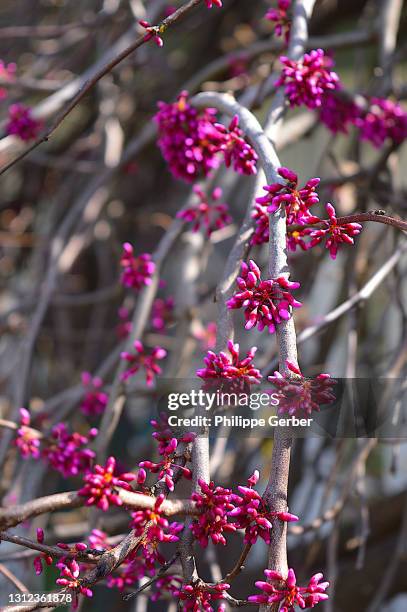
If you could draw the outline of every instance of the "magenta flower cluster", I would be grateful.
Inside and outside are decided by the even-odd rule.
[[[375,147],[380,148],[387,139],[397,144],[402,143],[407,137],[407,112],[403,109],[401,105],[390,100],[374,97],[369,100],[368,108],[366,112],[362,112],[360,117],[355,119],[355,125],[359,128],[361,139],[370,141]]]
[[[138,556],[133,552],[128,555],[128,556],[123,563],[114,574],[110,574],[107,578],[106,585],[109,588],[116,588],[120,591],[123,591],[127,588],[137,584],[143,579],[148,576],[152,576],[155,572],[151,570],[151,568],[147,567],[146,559],[144,557]]]
[[[258,347],[252,347],[243,359],[240,356],[240,345],[229,340],[228,345],[229,355],[222,350],[218,355],[212,351],[208,351],[204,361],[206,367],[201,369],[197,370],[196,375],[204,379],[226,381],[239,381],[251,384],[255,384],[260,382],[262,377],[260,371],[254,367],[253,360]]]
[[[316,49],[304,54],[303,58],[297,61],[292,60],[284,56],[280,56],[280,61],[283,65],[281,76],[276,82],[276,87],[284,86],[286,95],[291,107],[304,105],[311,109],[313,109],[321,107],[326,93],[339,87],[339,77],[332,69],[334,63],[331,57],[325,54],[322,49]]]
[[[256,170],[257,155],[253,148],[244,139],[242,130],[238,126],[238,116],[234,117],[228,127],[216,122],[216,110],[212,108],[197,110],[188,102],[188,92],[183,91],[178,97],[176,102],[171,104],[159,102],[159,110],[155,117],[159,133],[158,145],[174,176],[191,183],[202,176],[207,177],[212,170],[218,167],[220,163],[219,154],[223,154],[224,160],[227,167],[232,166],[236,172],[243,174],[254,174]]]
[[[175,177],[190,182],[194,181],[200,176],[206,176],[219,165],[219,159],[216,154],[218,150],[213,143],[218,133],[214,126],[216,113],[215,109],[207,108],[200,111],[191,106],[188,100],[188,92],[184,91],[179,94],[176,102],[172,104],[162,102],[158,103],[159,110],[155,117],[159,133],[158,145],[164,158],[167,162],[171,171]]]
[[[270,229],[269,222],[269,215],[267,210],[268,208],[267,204],[263,204],[259,203],[257,198],[255,203],[253,209],[251,216],[254,221],[255,225],[252,237],[250,242],[252,246],[268,243],[269,239],[269,233]]]
[[[308,234],[312,240],[309,245],[309,249],[325,240],[325,246],[329,251],[332,259],[336,259],[339,245],[344,243],[354,245],[354,237],[358,235],[361,232],[362,228],[361,224],[353,222],[340,224],[337,219],[336,212],[332,204],[327,203],[326,208],[329,218],[329,220],[322,222],[324,227],[315,229],[308,229]]]
[[[24,458],[32,457],[36,459],[41,458],[51,467],[59,472],[65,477],[73,477],[81,473],[85,473],[91,468],[95,455],[94,451],[88,448],[87,444],[97,436],[98,432],[97,428],[91,428],[86,436],[77,432],[69,432],[67,426],[63,423],[57,423],[51,430],[49,435],[45,436],[39,431],[31,427],[31,416],[26,409],[20,408],[20,423],[14,443]]]
[[[239,127],[239,118],[236,114],[232,119],[228,127],[216,122],[215,126],[218,131],[218,150],[223,153],[226,167],[232,167],[237,173],[245,175],[251,175],[256,174],[257,170],[256,165],[258,157],[254,149],[245,141],[243,132]]]
[[[222,196],[222,189],[218,187],[214,189],[210,195],[205,193],[197,184],[193,189],[194,193],[198,196],[198,202],[180,210],[177,214],[177,217],[183,219],[187,222],[192,223],[192,231],[197,232],[202,226],[208,239],[214,231],[222,228],[230,224],[233,221],[228,212],[228,204],[219,202]]]
[[[177,522],[170,523],[161,513],[161,507],[165,498],[164,494],[160,494],[156,499],[153,509],[145,509],[136,511],[132,513],[131,527],[135,530],[136,536],[143,536],[145,541],[155,545],[160,542],[175,542],[179,540],[178,534],[183,530],[184,525]],[[156,545],[153,549],[157,550]]]
[[[132,473],[124,473],[117,476],[114,474],[116,466],[116,459],[113,457],[109,457],[104,466],[97,464],[94,466],[93,471],[84,476],[84,486],[78,491],[78,495],[86,497],[86,506],[95,505],[103,511],[107,511],[110,505],[122,506],[122,502],[117,490],[121,488],[131,491],[129,483],[137,479],[136,475]]]
[[[197,509],[201,511],[198,517],[190,524],[190,528],[194,536],[203,548],[207,548],[210,538],[214,544],[221,544],[226,545],[225,533],[236,531],[236,526],[228,522],[228,514],[234,507],[231,501],[232,490],[215,485],[213,481],[208,484],[203,480],[199,478],[198,482],[201,492],[194,492],[190,498],[195,502]]]
[[[103,380],[99,377],[94,377],[88,372],[83,372],[81,377],[85,392],[80,405],[80,408],[83,413],[88,416],[97,416],[103,413],[108,402],[108,394],[107,394],[101,390],[103,386]]]
[[[175,305],[174,300],[171,296],[167,298],[156,298],[153,303],[151,313],[151,324],[152,328],[156,330],[161,332],[165,332],[166,325],[172,321],[174,308]]]
[[[175,437],[173,432],[168,423],[168,415],[164,412],[160,414],[158,418],[150,421],[154,429],[152,436],[158,444],[158,453],[161,455],[172,455],[180,442],[187,443],[192,442],[195,438],[195,434],[188,432],[182,433]]]
[[[255,224],[255,228],[251,241],[251,245],[260,245],[269,241],[269,215],[277,211],[281,205],[285,207],[287,227],[287,248],[292,251],[296,250],[297,246],[304,250],[310,249],[309,244],[304,239],[308,232],[301,230],[290,230],[290,224],[306,225],[320,222],[320,218],[312,214],[309,209],[313,205],[319,202],[319,198],[316,189],[320,181],[320,178],[312,178],[302,187],[298,187],[298,175],[287,167],[280,167],[277,171],[286,183],[275,183],[265,186],[266,195],[256,199],[255,206],[252,214]]]
[[[166,429],[164,425],[161,429],[157,428],[154,436],[159,445],[159,453],[163,458],[158,462],[154,462],[147,460],[139,463],[140,470],[138,476],[138,483],[142,485],[146,478],[146,469],[158,475],[159,480],[163,482],[169,491],[173,491],[175,487],[175,480],[183,476],[188,479],[192,479],[192,474],[191,470],[180,463],[176,461],[176,452],[179,441],[173,435],[170,429]],[[193,440],[192,434],[186,434],[179,439],[184,442]]]
[[[41,433],[31,427],[31,417],[29,412],[24,408],[20,408],[19,412],[20,420],[20,426],[17,430],[17,435],[14,441],[15,447],[16,445],[24,459],[27,458],[32,457],[36,459],[41,456],[41,452],[40,448],[41,442]]]
[[[49,464],[53,468],[58,471],[65,477],[74,476],[89,471],[92,465],[95,455],[94,451],[85,446],[98,435],[98,431],[95,427],[90,429],[87,436],[82,435],[77,432],[69,433],[67,426],[63,423],[59,423],[52,428],[50,437],[47,439],[48,443],[44,447],[42,451],[42,456]]]
[[[407,113],[401,105],[389,99],[374,97],[366,100],[361,105],[340,91],[326,94],[320,110],[320,120],[334,133],[342,132],[347,134],[350,124],[358,127],[360,139],[369,141],[375,147],[379,148],[388,140],[398,144],[402,143],[407,137]]]
[[[80,569],[79,565],[75,559],[70,559],[63,563],[59,563],[58,565],[61,571],[60,574],[61,577],[56,580],[57,584],[73,591],[74,599],[72,606],[74,609],[78,607],[78,593],[90,598],[94,595],[91,589],[81,584],[80,575]]]
[[[8,119],[5,128],[7,134],[16,136],[22,140],[27,141],[35,139],[38,135],[41,128],[41,122],[40,122],[32,117],[31,109],[19,103],[11,105],[8,110]]]
[[[288,522],[299,521],[298,517],[288,512],[275,512],[270,510],[262,497],[253,487],[257,484],[259,477],[259,473],[256,469],[247,482],[247,486],[238,486],[238,490],[241,495],[233,494],[230,499],[236,507],[229,512],[229,516],[235,520],[234,525],[236,529],[243,529],[245,533],[244,539],[245,543],[252,545],[256,543],[258,537],[262,538],[267,544],[270,544],[270,531],[272,527],[271,519],[276,518],[282,521]]]
[[[159,346],[153,348],[150,354],[148,354],[142,343],[138,339],[134,343],[135,352],[133,353],[124,350],[121,354],[121,359],[129,363],[130,367],[121,374],[121,380],[126,381],[135,374],[142,368],[145,372],[146,382],[147,386],[152,386],[156,376],[162,373],[161,367],[159,366],[157,362],[165,358],[167,354],[166,350]]]
[[[146,31],[144,38],[146,42],[152,39],[155,43],[157,46],[161,48],[164,44],[163,40],[158,34],[155,28],[148,21],[144,20],[140,20],[139,23]]]
[[[212,612],[216,609],[220,612],[225,611],[225,607],[222,603],[216,608],[213,607],[214,603],[225,599],[225,593],[230,587],[230,585],[226,583],[219,583],[213,586],[206,584],[199,580],[198,580],[190,584],[183,585],[180,589],[175,591],[174,594],[180,601],[181,609],[187,611],[198,612],[203,609],[206,612]]]
[[[122,269],[121,283],[126,287],[132,288],[138,291],[144,286],[151,284],[153,275],[155,270],[155,263],[153,262],[150,254],[144,253],[136,257],[134,255],[134,251],[133,246],[129,243],[123,243],[123,253],[120,262]]]
[[[276,83],[277,87],[284,86],[287,99],[292,107],[304,105],[311,109],[319,109],[319,115],[322,122],[335,134],[341,132],[347,134],[350,125],[356,126],[359,130],[360,138],[369,141],[376,147],[380,147],[387,139],[399,145],[407,138],[407,113],[401,105],[388,99],[375,97],[367,98],[363,101],[355,100],[344,91],[339,77],[332,69],[334,65],[333,59],[321,49],[317,49],[305,54],[301,60],[294,61],[284,56],[279,58],[283,66],[281,75]],[[290,3],[283,0],[279,0],[279,7],[271,9],[265,16],[276,23],[276,33],[289,32],[286,28],[290,26],[287,20],[286,9]]]
[[[296,173],[285,167],[279,167],[278,174],[287,182],[283,183],[274,183],[263,188],[268,193],[265,196],[256,198],[256,203],[263,205],[268,205],[267,211],[270,213],[276,212],[280,206],[285,206],[286,210],[287,225],[296,224],[303,225],[319,221],[319,218],[312,215],[309,211],[310,207],[320,201],[316,192],[316,188],[319,184],[320,178],[313,178],[307,181],[304,187],[298,188],[298,177]]]
[[[242,262],[241,269],[241,275],[236,281],[239,291],[232,296],[227,302],[227,308],[232,309],[244,308],[246,323],[245,328],[249,330],[256,326],[261,332],[265,327],[273,334],[276,330],[276,326],[283,321],[288,320],[291,316],[292,308],[299,308],[302,304],[291,295],[290,290],[300,288],[300,283],[289,281],[284,277],[262,281],[260,269],[254,261],[250,259],[249,264]]]
[[[277,6],[269,9],[264,17],[274,23],[274,32],[276,36],[283,36],[286,43],[288,43],[290,35],[291,27],[291,17],[290,13],[291,5],[291,0],[277,0]]]
[[[286,363],[287,367],[292,374],[283,374],[275,370],[274,375],[268,377],[268,380],[273,383],[276,390],[272,390],[278,397],[278,414],[284,414],[295,415],[301,412],[306,416],[310,416],[313,411],[319,411],[321,406],[333,403],[336,399],[332,389],[335,382],[331,378],[329,374],[324,373],[320,374],[313,378],[305,378],[297,365],[287,360]]]
[[[254,584],[262,591],[262,594],[250,596],[249,601],[256,604],[265,605],[281,604],[279,608],[280,612],[294,612],[297,604],[301,609],[308,608],[312,608],[321,601],[328,599],[326,592],[330,582],[320,582],[324,579],[322,573],[318,573],[312,576],[307,586],[303,587],[297,586],[296,576],[293,569],[289,569],[286,579],[278,572],[270,570],[263,570],[267,579],[277,584],[271,584],[270,582],[258,581]]]
[[[335,134],[340,132],[346,134],[348,133],[349,126],[356,123],[356,122],[360,117],[360,108],[351,100],[350,100],[341,93],[340,88],[339,91],[331,92],[326,93],[321,107],[319,117],[329,130]]]
[[[310,207],[320,201],[316,189],[320,181],[320,178],[311,178],[302,188],[298,188],[298,176],[290,169],[283,167],[278,169],[278,174],[286,181],[284,184],[274,183],[263,188],[267,191],[267,195],[256,199],[256,206],[252,214],[255,224],[255,228],[251,241],[251,245],[262,244],[269,240],[269,220],[268,215],[276,212],[281,206],[285,207],[287,227],[287,249],[294,252],[299,246],[304,252],[323,242],[329,251],[331,258],[335,259],[340,245],[354,243],[354,237],[360,233],[362,226],[357,223],[343,223],[339,222],[333,205],[329,203],[325,206],[328,213],[328,220],[322,219],[310,212]]]

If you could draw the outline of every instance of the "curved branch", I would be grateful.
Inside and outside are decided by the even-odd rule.
[[[25,503],[9,507],[0,509],[0,526],[1,530],[9,528],[40,515],[58,510],[71,509],[85,506],[85,498],[78,495],[76,491],[59,493],[35,499]],[[125,507],[140,509],[153,509],[157,498],[150,496],[135,492],[120,489],[118,493]],[[190,515],[199,514],[193,501],[187,500],[164,500],[160,510],[167,516],[171,516],[179,514],[186,515]]]

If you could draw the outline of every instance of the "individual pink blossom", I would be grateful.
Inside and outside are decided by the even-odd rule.
[[[157,34],[158,30],[147,21],[143,20],[140,20],[139,23],[142,27],[146,29],[146,33],[144,39],[146,41],[153,39],[156,44],[158,47],[162,47],[164,43],[162,38]]]
[[[6,64],[3,60],[0,60],[0,76],[2,80],[12,83],[15,79],[16,67],[16,63],[10,63]],[[7,95],[7,90],[2,85],[0,88],[0,100],[6,99]]]
[[[271,519],[276,518],[286,522],[299,521],[298,517],[288,512],[274,512],[270,510],[265,502],[258,492],[253,487],[257,484],[259,477],[259,473],[256,469],[248,481],[248,486],[238,486],[239,495],[233,494],[231,497],[231,501],[236,507],[229,512],[229,516],[235,520],[234,524],[236,528],[245,530],[244,542],[253,545],[256,541],[259,536],[269,545],[271,540],[270,537],[270,531],[272,527]]]
[[[159,298],[155,299],[152,306],[151,317],[151,324],[154,329],[161,332],[164,332],[167,324],[172,321],[174,308],[174,300],[172,297],[164,298]]]
[[[201,346],[203,350],[212,350],[216,345],[217,329],[217,325],[215,321],[210,321],[203,326],[198,328],[193,331],[193,336],[201,342]]]
[[[150,254],[144,253],[136,257],[134,255],[133,245],[124,242],[123,247],[123,253],[121,257],[120,264],[123,269],[121,278],[121,282],[124,286],[139,290],[144,286],[151,284],[153,275],[155,271],[155,263],[153,262]]]
[[[42,551],[39,555],[34,558],[33,563],[35,572],[38,576],[42,573],[43,569],[43,564],[44,562],[47,566],[51,566],[53,562],[53,558],[48,554]],[[36,538],[38,543],[43,544],[44,542],[44,532],[42,528],[37,528],[36,533]]]
[[[116,327],[116,332],[120,340],[127,339],[131,332],[132,328],[132,322],[130,318],[130,313],[129,309],[123,306],[118,309],[118,314],[119,322]]]
[[[158,145],[164,158],[167,162],[172,173],[176,177],[191,183],[201,176],[207,176],[211,171],[219,166],[218,147],[216,143],[219,138],[219,132],[214,126],[217,110],[212,108],[198,110],[191,106],[188,100],[188,92],[184,91],[179,94],[176,102],[171,104],[163,102],[158,103],[159,110],[154,118],[158,126],[159,137]]]
[[[335,209],[331,203],[326,204],[326,209],[330,220],[323,221],[323,228],[308,229],[308,233],[311,239],[310,247],[313,247],[325,240],[325,246],[329,251],[332,259],[336,259],[338,248],[340,244],[354,244],[354,236],[358,235],[362,230],[362,226],[358,223],[349,223],[339,224],[337,218]]]
[[[220,7],[218,8],[222,7],[222,0],[205,0],[206,4],[209,9],[213,6]]]
[[[179,590],[175,591],[174,596],[180,599],[181,609],[187,611],[198,612],[203,609],[206,612],[212,612],[216,609],[213,608],[214,602],[218,602],[225,599],[225,593],[230,587],[230,585],[225,583],[219,583],[212,586],[205,583],[198,579],[198,580],[190,584],[183,585]],[[225,610],[224,604],[220,604],[217,609],[219,612]]]
[[[315,190],[321,180],[318,178],[313,178],[307,181],[304,187],[299,188],[298,183],[298,177],[296,173],[285,167],[278,168],[278,173],[286,182],[282,184],[280,183],[274,183],[270,185],[265,185],[264,190],[268,193],[265,196],[256,198],[256,203],[263,205],[268,205],[267,212],[272,213],[277,211],[281,205],[286,207],[287,225],[296,224],[308,224],[318,222],[319,218],[314,216],[309,212],[309,208],[320,201]]]
[[[201,492],[196,492],[192,493],[191,499],[195,502],[197,509],[201,511],[198,517],[190,524],[190,528],[194,536],[202,547],[206,548],[210,538],[214,544],[221,544],[226,545],[225,533],[236,531],[236,526],[228,522],[228,513],[235,507],[231,502],[231,490],[216,485],[212,481],[208,484],[203,480],[199,478],[198,482]]]
[[[197,185],[193,189],[195,194],[199,197],[199,201],[181,210],[177,213],[177,217],[193,224],[192,231],[196,232],[203,227],[209,239],[213,231],[220,229],[231,223],[232,219],[228,212],[228,204],[218,202],[222,196],[222,189],[218,187],[214,189],[211,195],[207,194]]]
[[[94,595],[91,589],[82,585],[79,577],[80,571],[79,565],[75,559],[66,560],[66,564],[62,564],[60,579],[59,577],[56,581],[57,584],[73,591],[74,600],[73,603],[73,607],[75,610],[78,606],[78,593],[90,598]]]
[[[329,598],[325,592],[329,585],[329,582],[321,582],[324,574],[318,573],[312,576],[307,586],[303,587],[297,586],[295,573],[293,569],[289,569],[286,579],[278,572],[270,570],[264,570],[264,573],[268,579],[274,583],[259,581],[255,583],[256,587],[262,590],[262,594],[249,596],[248,600],[252,603],[270,605],[278,603],[281,604],[280,612],[294,612],[296,604],[302,609],[313,607],[320,602]]]
[[[39,432],[31,428],[31,417],[29,412],[24,408],[20,408],[20,426],[17,430],[17,436],[14,443],[20,451],[23,458],[27,458],[31,457],[36,458],[40,458],[40,440],[41,436]]]
[[[243,261],[241,265],[241,274],[236,281],[239,290],[227,301],[227,308],[232,309],[244,308],[246,323],[245,328],[249,330],[256,326],[261,332],[266,326],[270,333],[274,333],[278,324],[289,319],[292,313],[292,308],[300,308],[302,304],[291,295],[290,290],[300,288],[299,282],[292,282],[281,276],[275,279],[262,280],[260,270],[254,261],[250,260],[248,265]]]
[[[355,123],[361,113],[359,107],[351,100],[347,99],[339,93],[330,91],[325,94],[323,99],[323,103],[320,108],[320,119],[328,128],[333,134],[342,133],[347,134],[349,126]]]
[[[108,402],[108,394],[104,393],[101,389],[103,385],[103,380],[99,377],[92,377],[89,372],[83,372],[81,376],[82,382],[85,389],[85,393],[80,405],[80,408],[83,413],[88,416],[97,416],[103,413]]]
[[[401,105],[388,99],[373,97],[370,101],[368,108],[366,112],[361,112],[355,123],[360,130],[360,137],[364,140],[368,140],[376,147],[380,148],[387,139],[391,140],[397,144],[402,143],[407,137],[407,113]]]
[[[333,403],[336,399],[333,393],[333,385],[336,383],[331,378],[329,374],[320,374],[313,378],[305,378],[297,365],[287,360],[286,364],[288,368],[295,376],[283,374],[275,370],[274,375],[268,377],[268,381],[272,382],[277,391],[273,391],[278,397],[278,414],[284,414],[295,415],[301,412],[308,416],[314,411],[319,411],[322,405]]]
[[[109,457],[106,462],[105,467],[98,464],[93,467],[93,472],[86,474],[83,480],[85,484],[78,492],[79,495],[87,498],[86,505],[95,505],[103,511],[107,511],[110,504],[114,505],[121,506],[123,502],[119,496],[117,489],[122,488],[131,492],[130,482],[137,479],[135,473],[124,473],[117,476],[114,475],[117,460],[113,457]]]
[[[274,32],[276,36],[284,36],[285,43],[288,43],[290,35],[291,27],[291,15],[289,14],[291,7],[291,0],[277,0],[277,7],[270,8],[266,14],[265,18],[275,23]]]
[[[283,65],[282,73],[276,83],[276,87],[284,86],[286,95],[292,107],[304,105],[312,109],[318,108],[322,106],[326,92],[338,88],[340,83],[338,75],[332,69],[334,63],[331,57],[325,54],[322,49],[316,49],[304,54],[303,58],[298,61],[291,60],[287,57],[281,56],[280,61]]]
[[[38,135],[41,128],[41,123],[32,117],[31,109],[19,103],[15,103],[10,106],[8,110],[8,120],[5,127],[6,134],[15,135],[25,142],[36,138]]]
[[[151,353],[147,354],[146,350],[140,341],[136,340],[134,343],[135,353],[132,353],[125,351],[121,353],[121,358],[130,364],[130,368],[125,371],[121,374],[121,380],[126,381],[140,370],[140,368],[143,368],[145,372],[147,386],[151,386],[154,382],[156,376],[163,372],[157,362],[165,358],[167,354],[166,350],[159,346],[153,348]]]
[[[136,537],[143,536],[143,548],[145,548],[147,553],[149,552],[148,544],[152,545],[155,552],[157,550],[156,546],[158,543],[175,542],[179,540],[178,534],[184,529],[184,525],[176,522],[170,523],[161,512],[161,507],[165,498],[164,494],[160,494],[157,498],[153,509],[145,509],[136,511],[132,513],[131,527],[135,530]],[[153,559],[161,562],[161,557],[157,558],[157,554],[153,554]]]
[[[239,118],[236,114],[232,119],[228,127],[216,122],[215,126],[221,136],[218,142],[219,150],[223,153],[226,167],[232,166],[235,171],[241,174],[248,175],[252,175],[257,173],[256,165],[258,157],[252,146],[245,140],[243,131],[239,127]]]
[[[58,471],[65,477],[74,476],[89,471],[95,457],[95,452],[85,446],[98,435],[98,430],[95,428],[91,428],[86,436],[76,432],[70,433],[67,427],[64,423],[58,423],[52,428],[50,437],[47,439],[47,443],[42,450],[42,456],[49,464],[54,469]]]
[[[205,368],[197,370],[196,374],[199,378],[223,381],[238,381],[244,383],[255,384],[261,381],[262,376],[259,370],[255,368],[252,362],[258,347],[252,347],[248,352],[245,358],[240,359],[240,348],[238,343],[234,344],[231,340],[228,344],[229,355],[222,351],[218,354],[208,350],[206,357],[204,358]]]

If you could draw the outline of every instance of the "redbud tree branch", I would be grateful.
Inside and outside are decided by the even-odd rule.
[[[281,165],[274,148],[257,119],[250,111],[243,107],[231,96],[214,93],[202,93],[192,98],[191,103],[197,107],[213,107],[230,116],[238,115],[240,126],[256,151],[265,174],[268,185],[279,180],[277,170]],[[285,511],[287,507],[287,490],[291,441],[291,437],[287,437],[284,432],[276,432],[274,447],[272,471],[270,482],[265,494],[265,498],[273,511]],[[286,227],[285,212],[282,207],[275,213],[270,215],[270,265],[269,269],[270,277],[274,278],[283,274],[288,275],[286,247]],[[280,372],[287,372],[286,359],[297,361],[296,341],[294,324],[292,320],[279,326],[277,340],[280,359]],[[271,569],[285,573],[287,569],[286,550],[286,525],[273,525],[274,541],[270,550],[270,557]]]
[[[192,100],[192,104],[201,107],[213,107],[230,116],[238,115],[240,126],[256,151],[268,184],[279,182],[277,170],[281,165],[274,147],[269,138],[276,139],[284,110],[285,101],[283,93],[278,93],[271,109],[266,133],[252,113],[240,105],[231,97],[214,93],[196,95]],[[271,473],[264,497],[272,511],[287,511],[287,497],[292,439],[288,432],[278,429],[275,434],[274,441]],[[276,212],[269,217],[269,274],[271,279],[283,275],[290,277],[287,261],[286,241],[287,233],[284,207],[280,207]],[[294,59],[299,59],[303,53],[308,34],[307,22],[314,5],[314,0],[298,0],[294,6],[294,16],[288,55]],[[269,568],[286,575],[288,571],[286,534],[287,528],[284,522],[274,520],[269,551]],[[288,373],[286,361],[297,362],[297,352],[295,328],[293,318],[277,327],[277,341],[279,357],[279,368],[282,373]]]
[[[35,499],[25,503],[12,506],[8,508],[0,508],[0,529],[2,530],[13,527],[27,520],[46,513],[60,510],[77,508],[85,505],[86,498],[78,495],[76,491],[68,491],[70,492],[59,493]],[[155,497],[122,489],[118,489],[118,493],[125,507],[140,509],[153,509],[156,501]],[[161,507],[161,511],[167,516],[172,516],[177,514],[184,515],[198,514],[194,502],[187,500],[180,500],[164,500]]]
[[[35,542],[25,537],[11,534],[7,532],[0,532],[0,540],[6,541],[27,548],[40,552],[41,552],[56,558],[65,557],[75,558],[82,561],[93,564],[97,563],[100,555],[96,555],[96,556],[85,551],[73,551],[65,550],[61,548],[47,545]]]

